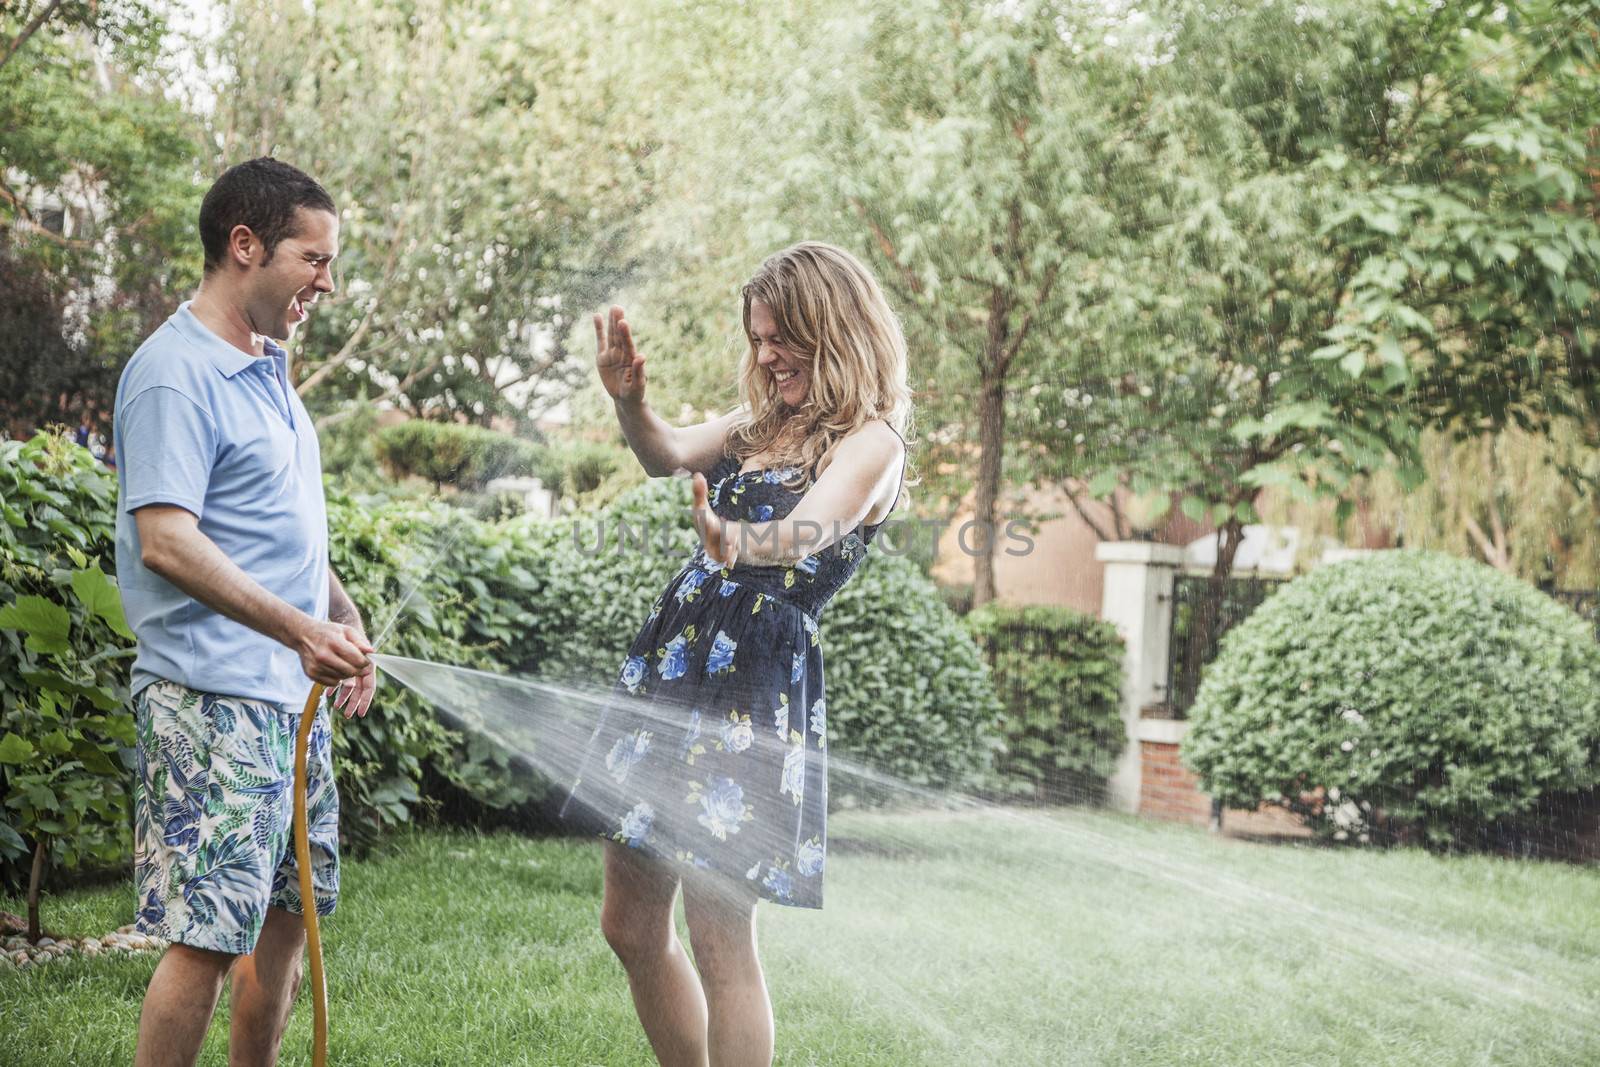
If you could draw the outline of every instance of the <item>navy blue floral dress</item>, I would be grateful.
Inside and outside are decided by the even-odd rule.
[[[662,593],[630,649],[565,812],[593,821],[600,834],[660,858],[748,884],[758,896],[786,905],[821,908],[826,845],[827,727],[819,622],[825,606],[857,569],[882,522],[858,527],[827,547],[790,566],[736,564],[731,570],[715,566],[700,547]],[[787,517],[804,493],[782,486],[795,467],[739,472],[740,460],[726,456],[708,473],[709,505],[722,519],[758,522]]]

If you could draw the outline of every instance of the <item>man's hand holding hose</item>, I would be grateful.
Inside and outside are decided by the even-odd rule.
[[[376,668],[369,657],[375,650],[359,627],[331,622],[315,622],[304,630],[296,644],[303,670],[312,681],[337,690],[333,706],[344,711],[346,718],[356,715],[364,716],[372,700],[376,685]]]

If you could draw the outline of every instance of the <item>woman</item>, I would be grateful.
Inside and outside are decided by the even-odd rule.
[[[590,747],[593,764],[574,787],[574,799],[607,835],[602,929],[626,969],[639,1017],[662,1065],[770,1064],[774,1025],[755,942],[755,902],[761,898],[799,907],[821,907],[826,837],[826,718],[818,621],[826,602],[847,581],[902,492],[910,405],[903,335],[874,278],[852,255],[829,245],[806,241],[769,257],[742,292],[748,348],[739,368],[740,410],[703,424],[673,429],[645,405],[645,368],[620,307],[595,318],[598,369],[629,445],[651,476],[692,471],[700,548],[657,600],[623,667],[616,694]],[[694,964],[674,932],[674,900],[681,882]]]

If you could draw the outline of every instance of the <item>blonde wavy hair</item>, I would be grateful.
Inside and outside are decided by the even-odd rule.
[[[738,370],[740,402],[747,415],[729,433],[727,449],[742,463],[753,454],[767,456],[769,466],[797,465],[801,472],[785,483],[788,488],[804,490],[830,461],[839,441],[868,422],[881,419],[897,430],[907,445],[906,485],[912,484],[909,455],[913,415],[906,344],[901,324],[871,272],[855,256],[833,245],[806,240],[767,257],[742,291],[743,317],[747,346]],[[782,401],[773,379],[757,362],[757,346],[751,333],[751,307],[757,299],[768,307],[791,351],[810,360],[809,389],[801,406],[792,409]]]

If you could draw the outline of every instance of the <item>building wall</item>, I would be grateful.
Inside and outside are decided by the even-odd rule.
[[[1021,508],[1001,509],[999,545],[994,557],[997,600],[1011,604],[1038,604],[1064,606],[1095,616],[1101,611],[1104,566],[1095,560],[1095,546],[1101,541],[1094,529],[1078,514],[1066,493],[1057,489],[1039,489],[1028,493]],[[970,494],[940,537],[933,577],[948,587],[972,584],[976,566],[973,556],[961,548],[961,526],[974,518]],[[1214,530],[1213,526],[1194,522],[1173,509],[1155,535],[1156,542],[1183,545]],[[1053,514],[1059,516],[1040,523],[1030,549],[1022,542],[1006,537],[1006,519],[1017,514]],[[1084,508],[1104,530],[1115,529],[1110,505],[1090,500]],[[977,537],[969,530],[966,543],[976,546]],[[1128,494],[1119,493],[1119,507],[1126,507]],[[1007,549],[1016,550],[1027,554],[1011,555]]]

